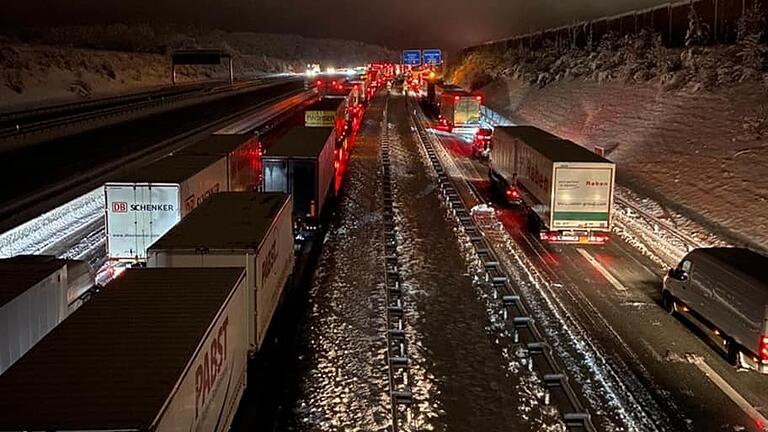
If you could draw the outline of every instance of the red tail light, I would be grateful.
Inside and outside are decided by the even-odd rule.
[[[760,338],[759,351],[759,355],[761,360],[764,361],[768,361],[768,337],[764,336]]]
[[[460,99],[460,97],[459,96],[455,96],[454,99],[454,101],[458,102]]]
[[[482,96],[477,96],[476,99],[478,102],[482,102]]]
[[[516,200],[520,198],[520,194],[518,190],[514,187],[510,187],[506,190],[506,194],[509,199]]]

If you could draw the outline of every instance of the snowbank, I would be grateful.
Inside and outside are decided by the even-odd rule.
[[[267,72],[282,72],[305,67],[309,62],[338,66],[355,66],[379,59],[396,57],[392,52],[382,47],[357,42],[331,39],[310,39],[299,36],[250,33],[231,33],[216,31],[189,33],[154,30],[145,26],[114,25],[110,26],[74,27],[47,29],[25,29],[21,32],[0,38],[0,109],[47,101],[56,101],[133,91],[138,89],[168,84],[170,79],[170,62],[167,53],[176,48],[220,48],[232,53],[236,78]],[[177,78],[181,81],[193,81],[228,76],[225,66],[209,67],[177,67]]]
[[[592,82],[579,79],[561,80],[542,87],[508,77],[481,89],[489,106],[522,124],[532,124],[591,148],[596,145],[606,148],[608,157],[618,164],[620,181],[635,191],[655,199],[671,209],[681,212],[731,241],[768,249],[768,136],[761,136],[767,121],[768,96],[760,83],[754,82],[700,92],[665,91],[653,83]]]

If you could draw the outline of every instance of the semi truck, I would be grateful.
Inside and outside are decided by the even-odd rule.
[[[294,265],[294,243],[291,200],[289,195],[282,193],[240,192],[227,192],[218,194],[205,202],[148,248],[147,267],[245,267],[247,283],[248,336],[249,352],[254,355],[260,348]]]
[[[306,107],[304,111],[304,125],[307,127],[333,127],[337,143],[337,147],[342,143],[346,136],[349,129],[349,125],[347,119],[347,108],[344,100],[340,98],[324,98]]]
[[[480,126],[482,98],[480,95],[473,95],[458,87],[450,85],[439,84],[435,86],[434,95],[440,128],[452,132],[463,134],[474,134]]]
[[[687,254],[675,268],[669,270],[662,284],[662,303],[669,313],[678,314],[688,319],[720,346],[732,364],[753,369],[768,374],[768,272],[768,257],[744,248],[715,247],[695,249]]]
[[[495,189],[501,192],[508,203],[525,206],[532,227],[542,240],[554,243],[574,243],[601,244],[608,241],[611,228],[615,174],[615,164],[575,143],[563,139],[532,126],[505,126],[494,128],[490,156],[489,176]]]
[[[146,248],[171,228],[183,217],[206,199],[215,193],[230,190],[230,175],[227,156],[211,155],[170,155],[147,166],[117,177],[116,179],[105,184],[106,245],[108,259],[120,261],[143,262],[146,257]]]
[[[0,260],[0,324],[0,363],[0,375],[10,367],[51,330],[58,325],[82,304],[80,297],[95,285],[93,270],[89,264],[83,261],[56,258],[52,256],[36,255],[23,255]]]
[[[263,192],[280,192],[292,194],[294,215],[299,225],[312,231],[324,209],[329,196],[335,172],[334,150],[335,144],[334,128],[328,127],[307,127],[302,125],[292,127],[286,131],[282,131],[270,139],[262,158],[264,172],[262,188]]]
[[[246,275],[242,268],[159,269],[136,268],[128,270],[105,286],[100,293],[65,320],[0,377],[0,431],[202,431],[223,432],[228,431],[246,385],[247,344],[246,333]]]

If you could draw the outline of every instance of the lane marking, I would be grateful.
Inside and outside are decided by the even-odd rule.
[[[585,250],[581,248],[577,248],[577,250],[595,269],[599,271],[612,286],[617,290],[621,292],[629,290],[611,274],[590,254]]]
[[[729,384],[718,374],[701,358],[694,356],[688,359],[694,364],[724,393],[743,411],[754,421],[760,430],[764,430],[768,424],[768,420]]]

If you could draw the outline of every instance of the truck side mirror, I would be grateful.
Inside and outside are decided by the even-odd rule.
[[[672,278],[683,282],[688,280],[688,274],[684,270],[677,268],[673,268],[669,270],[668,275]]]

